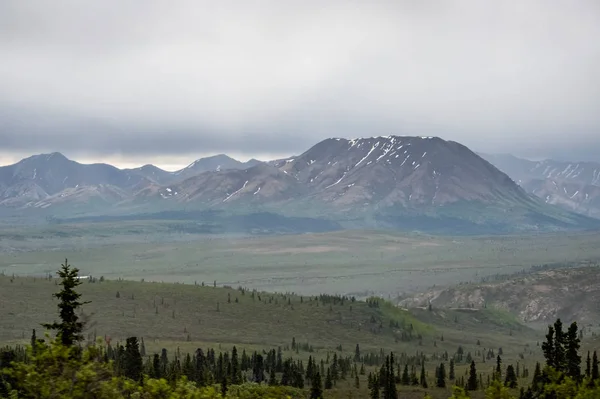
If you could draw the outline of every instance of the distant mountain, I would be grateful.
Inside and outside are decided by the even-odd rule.
[[[2,190],[0,194],[0,204],[5,205],[17,206],[24,205],[39,201],[55,195],[66,189],[102,185],[111,186],[133,192],[147,185],[151,182],[141,175],[121,170],[108,164],[96,164],[84,165],[68,159],[60,153],[51,153],[32,156],[12,165],[0,167],[0,186]]]
[[[589,216],[600,217],[600,163],[588,162],[568,162],[552,160],[532,161],[518,158],[511,155],[501,154],[492,155],[488,154],[480,154],[486,159],[508,175],[528,192],[535,195],[550,204],[558,205],[564,208]]]
[[[472,231],[559,228],[575,227],[586,219],[545,204],[528,194],[505,174],[461,144],[434,137],[407,137],[389,136],[349,140],[337,138],[324,140],[300,155],[292,158],[273,161],[243,170],[225,170],[203,173],[168,186],[152,186],[138,193],[136,200],[148,203],[159,200],[166,206],[239,210],[257,209],[281,212],[291,215],[328,217],[351,227],[371,226],[421,230]]]
[[[217,155],[199,159],[194,162],[185,168],[173,173],[174,178],[172,181],[178,180],[181,181],[204,172],[227,170],[243,170],[256,165],[262,162],[252,159],[245,163],[234,159],[224,154]]]
[[[201,158],[186,168],[176,172],[169,172],[149,164],[133,169],[119,169],[109,164],[83,164],[67,159],[62,153],[55,153],[35,155],[22,160],[14,165],[0,167],[0,206],[45,208],[61,205],[78,204],[82,206],[94,204],[98,206],[113,204],[129,199],[137,193],[151,187],[168,185],[207,171],[243,169],[262,163],[253,159],[245,163],[236,160],[225,155],[219,155],[207,158]]]
[[[461,144],[434,137],[413,137],[385,136],[350,140],[338,138],[324,140],[296,157],[264,163],[254,160],[243,163],[222,154],[198,160],[180,171],[168,172],[151,165],[123,170],[104,164],[85,165],[72,161],[57,153],[34,156],[0,169],[0,205],[23,209],[37,209],[53,216],[77,210],[79,216],[87,212],[119,214],[184,212],[213,210],[239,215],[259,212],[297,218],[329,220],[349,228],[363,228],[367,227],[451,233],[511,232],[521,230],[551,230],[595,227],[598,223],[590,219],[548,204],[528,194],[504,173]]]

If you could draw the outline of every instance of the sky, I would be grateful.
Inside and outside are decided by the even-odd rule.
[[[277,158],[301,153],[327,137],[367,137],[383,135],[430,135],[461,142],[475,151],[512,154],[532,159],[551,158],[575,161],[600,159],[600,0],[453,1],[405,0],[388,1],[320,0],[290,1],[221,0],[217,1],[80,0],[2,0],[0,4],[0,164],[9,164],[32,154],[57,151],[82,162],[107,162],[126,167],[152,163],[173,170],[207,154],[226,153],[241,160]]]

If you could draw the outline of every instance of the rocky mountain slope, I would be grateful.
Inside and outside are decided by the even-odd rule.
[[[408,230],[459,232],[504,232],[520,230],[553,230],[569,228],[588,228],[593,225],[592,220],[547,204],[528,194],[505,174],[461,144],[434,137],[411,137],[388,136],[348,140],[339,138],[328,139],[318,143],[297,157],[264,163],[253,161],[242,163],[223,155],[202,159],[177,172],[167,172],[150,165],[135,169],[121,170],[106,164],[84,165],[69,160],[57,153],[30,157],[14,165],[0,168],[0,205],[31,209],[42,209],[51,214],[74,203],[83,213],[87,203],[97,212],[118,210],[131,213],[177,210],[218,210],[236,213],[269,212],[294,217],[324,218],[341,223],[347,227],[381,227]]]
[[[54,205],[84,204],[109,205],[130,199],[138,193],[155,186],[164,186],[207,171],[213,171],[235,169],[244,169],[260,162],[253,160],[243,163],[224,155],[220,155],[200,159],[180,171],[169,172],[149,164],[139,168],[122,170],[107,164],[82,164],[68,159],[60,153],[51,153],[32,156],[12,165],[0,167],[0,206],[48,208]]]
[[[480,154],[487,160],[506,173],[529,193],[537,196],[547,203],[556,205],[586,215],[600,218],[600,163],[588,162],[567,162],[551,160],[533,161],[518,158],[511,155],[498,155]]]
[[[428,307],[430,303],[433,309],[459,308],[464,309],[500,308],[516,315],[524,322],[550,322],[558,318],[568,321],[574,320],[587,324],[600,322],[600,309],[597,304],[600,300],[600,269],[597,265],[574,268],[544,270],[533,273],[504,278],[494,281],[476,284],[463,284],[446,288],[440,287],[401,301],[401,306],[410,307]]]
[[[544,204],[530,196],[506,175],[461,144],[432,137],[410,137],[389,136],[350,140],[338,138],[324,140],[297,157],[274,161],[240,171],[224,171],[203,173],[175,184],[149,187],[138,194],[136,200],[146,202],[161,200],[168,206],[213,207],[224,209],[266,209],[293,215],[324,216],[362,227],[366,225],[407,229],[439,228],[444,225],[450,230],[470,229],[492,225],[497,229],[537,229],[549,226],[560,227],[575,226],[581,219]]]

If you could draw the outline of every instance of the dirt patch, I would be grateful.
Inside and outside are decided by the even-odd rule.
[[[334,252],[347,251],[347,248],[332,246],[309,246],[305,247],[255,247],[233,248],[222,250],[225,252],[236,252],[267,255],[276,254],[300,254],[321,253]]]

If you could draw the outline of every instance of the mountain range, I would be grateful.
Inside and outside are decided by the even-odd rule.
[[[526,170],[527,166],[504,172],[495,167],[500,162],[487,156],[490,162],[459,143],[435,137],[384,136],[349,140],[340,138],[325,139],[296,157],[265,162],[254,160],[242,163],[223,154],[198,160],[181,170],[170,173],[152,165],[131,169],[120,169],[107,164],[84,165],[68,159],[59,153],[36,155],[9,166],[0,167],[0,206],[17,213],[62,217],[77,215],[100,215],[211,211],[231,214],[271,214],[333,221],[343,227],[373,227],[453,233],[497,232],[594,228],[600,223],[593,219],[553,205],[558,202],[540,199],[541,188],[536,189],[533,196],[517,183],[524,179],[515,179],[517,171]],[[589,186],[594,186],[596,173],[592,172]],[[583,169],[576,177],[583,179]]]
[[[569,162],[552,160],[532,161],[515,157],[511,155],[503,154],[490,155],[486,154],[479,154],[509,176],[528,192],[540,198],[547,203],[556,205],[586,215],[600,218],[600,163],[590,162]]]

